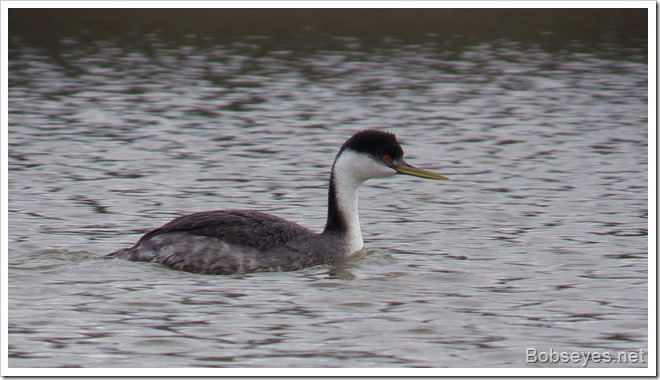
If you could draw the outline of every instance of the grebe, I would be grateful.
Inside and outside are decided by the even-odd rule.
[[[444,176],[413,167],[403,160],[403,151],[393,133],[376,130],[365,130],[355,134],[342,145],[335,159],[330,176],[327,221],[323,232],[317,233],[290,221],[262,212],[246,210],[223,210],[199,212],[177,218],[166,224],[143,235],[134,246],[116,251],[107,256],[129,260],[160,263],[175,269],[204,274],[228,274],[273,271],[290,271],[322,264],[332,263],[362,250],[364,246],[358,216],[358,193],[360,185],[368,179],[389,177],[399,173],[435,180],[447,180]]]

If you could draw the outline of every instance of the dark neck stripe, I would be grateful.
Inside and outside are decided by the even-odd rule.
[[[347,224],[338,204],[334,178],[334,173],[332,173],[330,180],[328,198],[328,207],[327,222],[325,227],[324,232],[341,233],[346,232],[348,228]]]

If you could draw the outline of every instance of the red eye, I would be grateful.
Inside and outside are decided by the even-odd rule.
[[[382,158],[382,159],[386,164],[390,164],[392,162],[392,158],[388,155],[384,155]]]

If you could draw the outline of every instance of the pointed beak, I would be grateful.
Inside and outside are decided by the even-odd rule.
[[[423,178],[437,180],[450,180],[447,177],[431,172],[417,168],[409,164],[403,160],[398,160],[400,161],[392,163],[392,167],[396,170],[398,174],[404,174]]]

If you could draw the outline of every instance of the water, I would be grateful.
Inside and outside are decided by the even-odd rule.
[[[645,42],[597,30],[581,39],[545,29],[524,40],[519,34],[485,37],[462,30],[450,35],[437,31],[401,36],[375,32],[378,38],[311,25],[289,26],[300,33],[289,40],[267,30],[221,37],[192,27],[178,34],[152,24],[120,32],[104,30],[104,24],[81,20],[82,27],[35,37],[27,26],[10,33],[9,104],[9,367],[581,367],[582,363],[526,363],[526,349],[585,352],[648,352],[647,157],[647,71]],[[363,128],[382,128],[397,133],[410,163],[449,176],[452,181],[436,182],[401,176],[368,182],[360,194],[361,219],[367,253],[348,262],[285,273],[209,276],[178,272],[153,264],[100,259],[103,255],[133,243],[141,234],[185,213],[212,209],[243,208],[270,212],[318,230],[325,224],[326,181],[335,152],[346,138]],[[646,367],[648,363],[591,363],[590,367]]]

